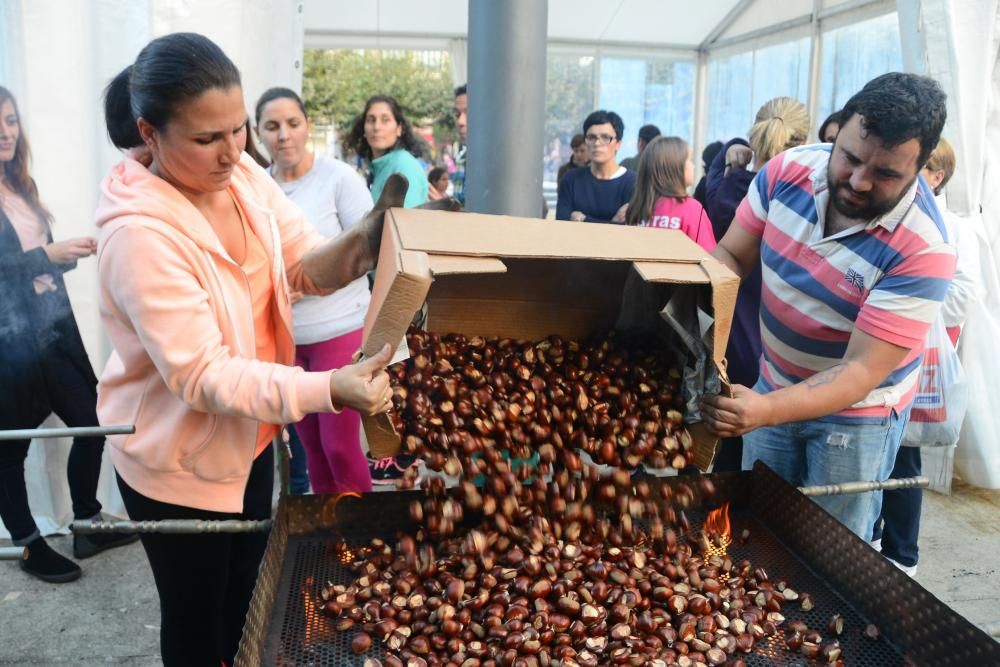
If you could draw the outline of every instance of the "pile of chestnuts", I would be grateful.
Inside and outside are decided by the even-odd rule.
[[[737,562],[693,528],[684,510],[715,495],[714,485],[707,476],[676,484],[633,478],[632,471],[645,461],[656,467],[685,467],[690,439],[683,426],[677,374],[662,353],[627,354],[610,338],[588,346],[554,336],[538,343],[409,332],[411,360],[390,370],[395,385],[395,425],[408,451],[422,457],[428,467],[459,479],[450,489],[442,476],[430,476],[422,483],[426,495],[409,506],[416,531],[352,548],[338,542],[333,556],[346,561],[356,578],[349,584],[325,584],[319,603],[336,633],[349,633],[351,649],[363,655],[380,643],[387,657],[367,659],[366,666],[524,667],[626,665],[697,667],[744,665],[744,657],[762,642],[782,641],[788,649],[824,664],[840,664],[842,620],[831,619],[826,635],[784,617],[789,606],[810,610],[813,600],[745,560]],[[581,452],[614,470],[608,475],[583,462]]]
[[[548,446],[572,469],[580,469],[575,459],[582,451],[598,464],[635,469],[642,463],[657,469],[686,467],[692,440],[683,427],[684,398],[680,390],[680,373],[664,350],[630,352],[610,336],[588,345],[554,335],[539,342],[436,334],[412,329],[407,336],[412,358],[389,369],[394,388],[394,423],[405,451],[422,456],[430,469],[456,474],[457,456],[495,449],[523,459]]]

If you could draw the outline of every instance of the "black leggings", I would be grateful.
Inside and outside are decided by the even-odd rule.
[[[91,427],[99,425],[96,410],[97,395],[92,376],[88,377],[70,357],[56,348],[40,360],[53,412],[69,427]],[[39,533],[29,507],[26,488],[24,463],[29,450],[30,440],[0,442],[0,516],[16,545],[23,546],[38,537]],[[96,498],[105,437],[74,438],[67,465],[67,476],[75,519],[89,519],[100,513],[102,507]],[[34,428],[39,424],[25,424],[24,428]]]
[[[238,534],[143,534],[141,540],[151,566],[160,600],[161,616],[161,656],[165,667],[219,667],[223,663],[232,665],[242,633],[245,619],[268,537],[266,532]],[[243,513],[225,513],[202,510],[155,501],[134,490],[119,475],[117,479],[130,519],[137,520],[190,519],[218,520],[227,519],[268,519],[271,515],[273,478],[273,448],[269,446],[253,463],[245,492]]]

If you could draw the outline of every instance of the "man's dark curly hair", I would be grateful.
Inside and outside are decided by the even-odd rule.
[[[919,141],[918,171],[925,164],[938,142],[946,120],[946,95],[937,82],[930,78],[907,73],[893,72],[878,77],[870,81],[857,93],[849,99],[841,112],[841,127],[847,124],[854,114],[860,115],[862,128],[880,139],[887,148],[892,148],[915,138]]]

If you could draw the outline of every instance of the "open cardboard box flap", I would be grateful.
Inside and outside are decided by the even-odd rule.
[[[397,208],[387,211],[371,304],[365,319],[363,353],[370,356],[386,344],[405,348],[405,331],[430,294],[432,328],[442,333],[462,332],[536,339],[555,333],[570,337],[587,337],[602,319],[602,302],[612,305],[622,297],[610,291],[625,280],[600,280],[604,273],[618,278],[631,269],[645,282],[710,287],[713,324],[710,332],[713,361],[726,387],[724,358],[739,282],[738,278],[680,231],[541,220],[467,213],[456,213]],[[400,441],[386,414],[362,419],[371,454],[380,457],[398,454]],[[699,423],[688,425],[695,442],[695,464],[706,470],[714,458],[716,442]],[[574,294],[575,279],[588,276],[599,289],[593,294]],[[563,269],[575,278],[548,280]],[[550,260],[541,264],[529,260]],[[432,293],[431,284],[440,283]]]

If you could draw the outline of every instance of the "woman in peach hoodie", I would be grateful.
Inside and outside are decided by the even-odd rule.
[[[105,97],[106,120],[111,141],[121,149],[144,148],[151,160],[124,159],[104,180],[97,218],[101,316],[115,349],[100,381],[98,411],[102,423],[135,423],[136,434],[108,439],[125,505],[134,520],[270,518],[273,481],[272,440],[282,424],[299,421],[308,413],[334,412],[345,406],[369,415],[388,409],[391,393],[384,367],[390,356],[388,346],[366,362],[328,372],[311,373],[295,367],[289,289],[311,294],[329,293],[371,270],[381,236],[380,212],[390,203],[402,203],[406,182],[397,178],[368,219],[330,242],[312,230],[270,177],[243,152],[248,127],[238,70],[217,45],[201,35],[180,33],[153,40],[109,85]],[[167,667],[232,664],[267,538],[261,535],[142,535],[161,602],[161,654]]]

